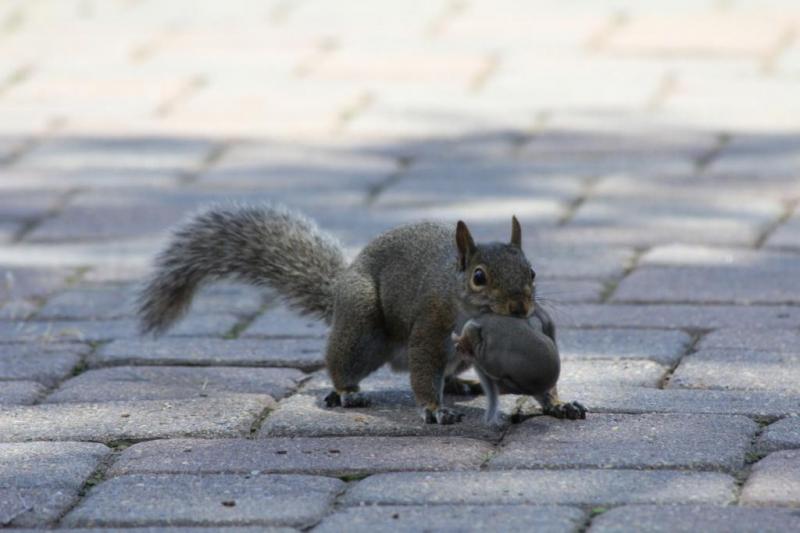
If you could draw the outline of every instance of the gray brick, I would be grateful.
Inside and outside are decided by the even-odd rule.
[[[744,466],[745,455],[758,426],[746,417],[711,415],[656,414],[628,415],[621,414],[609,415],[591,413],[586,420],[578,421],[560,420],[549,417],[537,417],[512,428],[505,438],[499,452],[489,463],[491,469],[541,468],[617,468],[646,469],[651,468],[736,471]]]
[[[532,231],[525,232],[523,227],[523,246],[537,273],[538,285],[542,290],[542,295],[546,294],[545,287],[559,279],[581,278],[586,279],[613,279],[622,275],[633,259],[634,253],[633,249],[597,245],[590,242],[582,242],[570,246],[558,243],[558,238],[553,241],[547,239],[540,232]],[[551,294],[554,300],[558,302],[558,294]]]
[[[569,359],[562,362],[559,383],[564,386],[622,386],[629,387],[634,386],[657,387],[667,372],[669,367],[652,361],[632,359],[607,360],[593,359]]]
[[[480,441],[455,437],[352,437],[312,438],[293,437],[289,438],[267,438],[255,440],[204,440],[190,439],[153,441],[134,445],[123,452],[110,471],[111,476],[138,473],[235,473],[244,474],[253,472],[286,474],[297,473],[333,476],[356,476],[378,472],[423,470],[429,471],[478,469],[492,450],[492,446]]]
[[[659,389],[639,387],[589,387],[577,385],[558,385],[561,398],[580,401],[594,413],[646,413],[650,412],[671,413],[720,414],[735,414],[771,420],[785,416],[800,414],[800,396],[781,392],[725,390],[687,389]],[[531,400],[526,399],[521,408],[521,413],[538,412],[538,406]]]
[[[62,443],[35,442],[15,444],[0,444],[0,526],[9,525],[19,527],[42,526],[54,521],[75,503],[78,497],[79,489],[109,451],[105,446],[99,444],[66,442]]]
[[[165,338],[156,340],[127,339],[114,341],[102,347],[88,358],[91,365],[120,364],[165,365],[187,364],[194,365],[263,366],[292,367],[308,370],[316,369],[324,364],[324,340],[299,338],[283,339],[238,339],[234,340],[181,338]]]
[[[327,326],[322,322],[310,317],[304,317],[284,307],[268,310],[268,311],[254,320],[239,337],[244,338],[275,337],[279,338],[294,337],[317,337],[324,336],[327,332]]]
[[[552,279],[554,280],[544,280],[537,282],[536,295],[536,300],[539,305],[558,304],[564,302],[600,302],[605,291],[605,285],[599,281],[591,280]]]
[[[37,320],[56,320],[61,319],[80,320],[121,318],[135,316],[136,310],[137,287],[124,286],[103,286],[72,288],[49,299],[36,315]],[[210,286],[201,290],[194,298],[189,313],[189,317],[200,315],[229,313],[247,315],[257,312],[262,305],[263,295],[249,287],[223,284]]]
[[[800,353],[761,352],[757,351],[728,349],[705,349],[686,356],[675,371],[670,380],[669,386],[683,388],[706,388],[777,391],[800,395]]]
[[[383,505],[440,504],[513,504],[532,503],[540,505],[557,504],[599,506],[632,503],[682,504],[689,503],[729,504],[734,500],[735,481],[728,474],[669,471],[601,470],[567,470],[561,471],[538,470],[530,471],[449,472],[445,473],[399,473],[377,474],[360,482],[350,489],[343,499],[345,505],[379,504]]]
[[[473,399],[457,398],[447,398],[446,403],[465,415],[464,420],[454,425],[441,425],[424,423],[409,386],[407,374],[392,374],[382,369],[362,382],[361,387],[373,404],[365,408],[324,408],[323,398],[333,389],[327,377],[317,376],[302,387],[301,391],[280,402],[278,408],[267,417],[259,433],[259,437],[376,436],[460,436],[496,440],[502,435],[501,431],[486,425],[483,421],[485,402],[483,397]],[[515,396],[503,396],[501,406],[506,413],[511,413],[514,406]]]
[[[20,232],[24,229],[25,225],[23,222],[5,221],[0,221],[0,244],[4,244],[12,242]]]
[[[119,367],[90,370],[63,383],[45,402],[56,403],[182,399],[224,396],[233,393],[266,394],[278,400],[291,393],[304,378],[304,374],[297,369],[269,368],[193,367],[138,367],[125,366]]]
[[[17,300],[43,297],[62,288],[67,284],[67,280],[73,273],[72,269],[33,268],[25,267],[15,267],[1,266],[0,271],[0,303]]]
[[[32,343],[30,344],[18,344],[4,345],[0,351],[0,379],[20,379],[37,381],[47,386],[52,386],[57,382],[69,375],[74,367],[78,364],[82,356],[88,353],[90,349],[89,345],[76,344],[60,344]]]
[[[12,442],[38,440],[89,440],[103,442],[178,437],[232,437],[248,435],[252,425],[264,410],[273,406],[273,401],[269,396],[241,395],[231,395],[225,397],[177,400],[70,404],[51,404],[32,406],[8,407],[0,411],[0,442]]]
[[[642,259],[643,265],[622,281],[612,299],[617,302],[688,302],[711,303],[797,303],[793,290],[796,272],[800,271],[800,256],[777,253],[683,247],[656,248]]]
[[[0,381],[0,405],[9,405],[32,404],[44,394],[45,389],[41,384],[31,381],[18,381]]]
[[[594,518],[588,531],[592,533],[618,533],[644,531],[655,533],[692,533],[698,531],[710,533],[760,533],[764,532],[775,533],[797,530],[800,526],[800,518],[795,511],[770,508],[759,509],[755,508],[699,506],[640,506],[636,505],[614,508]]]
[[[62,442],[29,442],[27,443],[0,443],[0,486],[23,488],[53,487],[58,488],[79,488],[95,469],[102,458],[111,451],[106,446],[96,443]]]
[[[557,323],[567,327],[639,327],[643,328],[694,329],[735,328],[747,323],[751,329],[787,329],[800,327],[800,309],[796,306],[764,306],[694,305],[632,305],[610,304],[569,304],[561,306],[560,311],[553,316]]]
[[[583,523],[585,515],[580,509],[556,506],[510,505],[483,505],[477,506],[455,505],[440,505],[434,509],[429,506],[376,506],[343,508],[323,520],[313,531],[317,533],[331,533],[343,531],[364,533],[381,532],[379,533],[398,532],[410,533],[420,531],[457,531],[478,532],[491,530],[509,532],[527,532],[532,531],[554,533],[577,532]]]
[[[93,488],[85,499],[63,519],[63,524],[68,526],[95,527],[122,526],[151,526],[175,524],[212,526],[243,525],[291,526],[306,527],[314,524],[326,514],[335,496],[345,486],[341,480],[311,476],[247,475],[217,474],[213,475],[135,475],[113,478]]]
[[[82,320],[78,321],[54,320],[18,322],[0,321],[0,337],[7,342],[100,342],[121,339],[137,338],[141,336],[135,319],[112,319],[110,320]],[[195,314],[187,317],[169,331],[169,335],[177,337],[190,336],[223,336],[233,328],[240,320],[236,315],[230,314],[199,315]]]
[[[709,349],[742,350],[747,349],[757,351],[790,352],[797,352],[800,345],[800,332],[793,330],[783,330],[775,329],[763,330],[739,327],[741,328],[726,328],[717,330],[705,335],[697,345],[698,350]]]
[[[793,449],[800,448],[800,418],[795,416],[782,419],[766,427],[759,437],[756,446],[759,452],[770,452],[785,449]]]
[[[0,199],[0,221],[17,220],[34,220],[42,217],[46,215],[57,206],[61,196],[51,192],[39,190],[35,191],[7,189],[3,189]]]
[[[780,226],[770,235],[765,244],[768,249],[783,249],[800,250],[800,211],[797,211],[790,219]]]
[[[692,339],[688,334],[677,331],[651,331],[624,329],[590,329],[584,330],[562,329],[557,333],[562,360],[579,359],[648,359],[667,366],[675,364],[683,354]]]
[[[785,450],[772,453],[754,465],[750,475],[744,485],[739,502],[743,505],[773,506],[788,506],[797,507],[800,503],[800,450]]]
[[[599,197],[590,199],[580,206],[569,223],[570,227],[613,230],[619,230],[627,233],[628,237],[620,240],[629,244],[656,244],[668,242],[677,242],[703,244],[712,243],[720,245],[752,245],[767,226],[781,214],[782,208],[780,202],[761,199],[745,203],[739,198],[722,198],[717,196],[712,203],[707,197],[689,198],[678,198],[661,195],[657,196],[635,196],[619,198]]]

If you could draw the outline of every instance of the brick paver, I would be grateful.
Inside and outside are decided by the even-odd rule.
[[[800,5],[790,0],[677,0],[663,3],[454,0],[156,2],[10,1],[0,6],[0,398],[0,526],[188,531],[224,526],[239,530],[338,530],[769,531],[797,530],[797,479],[800,347]],[[381,371],[363,384],[373,406],[356,409],[322,407],[330,385],[323,371],[327,325],[289,311],[272,292],[233,282],[203,286],[185,318],[160,339],[138,335],[135,297],[172,225],[207,203],[266,201],[298,207],[341,240],[348,258],[387,228],[423,219],[466,220],[478,240],[508,239],[512,213],[522,221],[524,249],[537,273],[537,298],[559,325],[562,398],[584,402],[590,417],[580,422],[543,418],[532,398],[503,396],[501,409],[515,418],[493,428],[483,424],[484,397],[447,397],[466,418],[452,427],[422,424],[406,375]]]

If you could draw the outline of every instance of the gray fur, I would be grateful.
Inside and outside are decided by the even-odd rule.
[[[293,308],[331,322],[332,314],[332,289],[334,283],[347,266],[341,248],[333,237],[319,230],[314,222],[300,214],[282,207],[268,206],[231,206],[227,207],[213,207],[195,216],[175,231],[171,243],[156,259],[155,271],[139,298],[139,312],[142,332],[163,333],[188,310],[196,290],[205,283],[225,278],[239,280],[258,286],[268,285],[278,291]]]

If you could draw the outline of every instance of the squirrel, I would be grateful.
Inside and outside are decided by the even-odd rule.
[[[535,274],[521,247],[521,226],[513,216],[510,242],[476,244],[466,224],[460,220],[455,227],[425,221],[392,229],[372,240],[348,266],[341,245],[306,216],[280,205],[213,207],[195,216],[175,230],[172,240],[156,259],[154,272],[138,297],[141,333],[162,334],[187,311],[196,290],[205,282],[227,278],[275,289],[296,311],[325,320],[331,327],[325,354],[326,367],[335,389],[324,399],[327,406],[364,407],[370,402],[359,390],[360,381],[389,361],[404,356],[407,361],[412,391],[426,423],[451,424],[460,421],[463,415],[443,405],[444,376],[463,371],[450,338],[466,321],[486,312],[527,318],[534,308]],[[560,417],[568,416],[568,405],[559,401],[555,389],[540,399],[545,412]]]
[[[499,410],[498,394],[521,394],[533,396],[543,405],[548,405],[547,395],[555,391],[560,372],[560,358],[555,336],[555,327],[548,313],[540,308],[536,308],[532,316],[526,319],[492,314],[487,314],[475,319],[471,319],[464,324],[460,335],[454,332],[452,338],[456,351],[474,367],[487,396],[486,422],[491,425],[501,425],[504,416]],[[565,417],[571,419],[582,419],[586,417],[586,410],[578,401],[564,404]]]

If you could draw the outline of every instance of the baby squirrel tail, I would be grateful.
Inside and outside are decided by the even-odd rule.
[[[176,230],[169,245],[156,259],[155,272],[138,297],[140,328],[143,333],[163,333],[187,311],[197,289],[205,282],[226,278],[243,281],[258,286],[271,286],[292,306],[303,312],[330,321],[332,313],[334,281],[347,266],[341,246],[333,237],[319,230],[315,223],[301,214],[279,206],[229,207],[214,207],[194,217]]]

